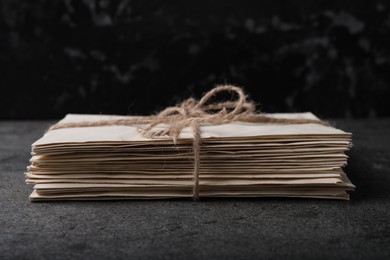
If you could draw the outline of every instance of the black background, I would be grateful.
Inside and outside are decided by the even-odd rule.
[[[244,87],[254,101],[261,103],[262,110],[268,112],[311,111],[322,117],[376,117],[389,116],[388,103],[390,99],[390,7],[387,1],[342,0],[336,1],[273,1],[269,0],[167,1],[129,1],[65,0],[61,1],[45,0],[38,1],[2,0],[0,4],[0,119],[32,119],[59,118],[68,113],[147,114],[157,111],[191,96],[199,97],[217,84],[230,83]]]

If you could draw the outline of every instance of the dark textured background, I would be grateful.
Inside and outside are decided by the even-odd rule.
[[[378,117],[390,115],[387,103],[390,98],[390,1],[359,0],[317,1],[226,0],[212,1],[146,1],[42,0],[38,1],[0,0],[0,119],[37,118],[58,118],[67,113],[148,114],[192,95],[199,98],[201,94],[217,84],[226,82],[244,86],[254,100],[261,103],[264,111],[312,111],[322,117]]]

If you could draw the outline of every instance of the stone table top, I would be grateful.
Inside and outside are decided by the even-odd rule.
[[[55,202],[32,203],[27,199],[32,187],[25,184],[23,174],[30,158],[30,146],[52,122],[48,121],[0,121],[0,259],[7,259],[147,259],[286,259],[390,259],[390,119],[364,120],[335,120],[337,127],[353,133],[354,146],[349,153],[349,165],[344,169],[357,188],[349,202],[328,200],[259,198],[245,199],[203,199],[197,202],[190,200]]]

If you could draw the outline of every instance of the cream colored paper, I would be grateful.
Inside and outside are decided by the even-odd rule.
[[[193,185],[193,168],[192,131],[188,128],[183,129],[176,144],[170,138],[148,139],[139,134],[136,126],[101,126],[58,129],[50,131],[32,145],[31,165],[27,168],[26,183],[35,184],[34,191],[29,198],[33,201],[67,199],[168,198],[177,197],[190,197]],[[349,199],[347,191],[355,188],[340,168],[348,162],[345,153],[351,146],[351,134],[335,128],[318,124],[293,124],[289,125],[275,124],[233,122],[228,124],[218,125],[201,125],[201,143],[200,196],[249,196],[303,197]],[[68,115],[60,122],[65,123],[114,119],[122,117],[95,115]],[[317,119],[312,113],[299,113],[297,114],[270,114],[269,116],[284,118]]]

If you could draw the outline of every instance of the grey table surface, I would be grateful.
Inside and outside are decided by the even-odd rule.
[[[30,157],[30,145],[41,136],[51,121],[0,121],[0,259],[133,259],[207,259],[211,258],[226,259],[308,259],[390,259],[390,119],[374,120],[335,120],[337,127],[353,133],[354,146],[349,153],[349,164],[345,170],[357,188],[349,202],[311,199],[203,199],[197,202],[190,200],[128,201],[60,202],[30,203],[27,198],[33,187],[24,184],[24,172]]]

